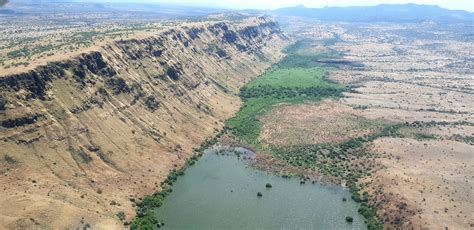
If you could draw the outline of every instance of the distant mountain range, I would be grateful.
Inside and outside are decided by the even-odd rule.
[[[420,22],[424,21],[447,22],[455,22],[466,21],[474,23],[474,13],[461,10],[448,10],[435,5],[401,4],[382,4],[375,6],[332,7],[316,8],[307,8],[302,5],[291,7],[283,8],[271,11],[253,10],[238,11],[253,14],[258,14],[267,13],[278,16],[296,16],[312,18],[324,21],[368,22]],[[144,12],[161,16],[200,16],[215,13],[232,11],[227,9],[212,8],[194,5],[193,6],[177,5],[172,3],[166,4],[154,4],[134,3],[130,0],[131,3],[96,0],[15,0],[0,9],[0,16],[18,16],[32,14],[53,13],[116,12]]]
[[[278,9],[271,12],[273,14],[283,16],[297,16],[313,18],[325,21],[338,21],[361,22],[417,22],[428,21],[445,22],[472,21],[474,24],[474,13],[461,10],[449,10],[433,5],[403,4],[381,4],[376,6],[335,7],[313,8],[307,8],[302,5],[291,7]]]

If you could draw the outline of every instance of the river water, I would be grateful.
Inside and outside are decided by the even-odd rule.
[[[302,185],[298,178],[283,178],[254,169],[234,154],[221,155],[208,151],[194,166],[186,170],[185,175],[179,178],[172,187],[173,191],[165,200],[163,204],[157,211],[158,218],[166,224],[160,229],[214,229],[218,230],[231,229],[366,229],[363,218],[357,211],[359,205],[350,199],[350,193],[338,186],[307,183]],[[352,223],[346,222],[346,215],[354,218]],[[266,188],[267,183],[271,184],[272,188]],[[256,196],[258,192],[262,193],[261,197]],[[344,197],[348,201],[343,201]]]

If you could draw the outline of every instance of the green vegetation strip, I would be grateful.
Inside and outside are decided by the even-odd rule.
[[[232,118],[226,122],[226,129],[231,130],[234,135],[257,148],[258,146],[257,140],[262,124],[258,121],[258,117],[269,111],[275,106],[282,103],[302,103],[308,101],[316,101],[330,97],[340,97],[342,92],[347,88],[345,86],[333,83],[326,79],[328,73],[324,67],[317,65],[308,66],[304,64],[306,60],[313,62],[328,56],[317,54],[298,54],[300,48],[307,48],[308,43],[298,42],[287,49],[288,55],[283,60],[261,76],[250,82],[246,86],[241,89],[240,95],[245,103],[238,113]]]
[[[206,149],[217,143],[218,139],[226,132],[230,132],[238,138],[257,149],[263,148],[258,139],[261,128],[261,124],[258,118],[268,112],[275,106],[284,103],[301,103],[320,100],[326,98],[336,98],[341,97],[342,92],[350,88],[328,81],[326,66],[321,66],[318,61],[323,58],[335,58],[340,57],[340,53],[330,51],[322,53],[313,54],[307,50],[313,43],[308,41],[301,41],[285,49],[288,55],[270,70],[241,89],[240,96],[245,103],[237,114],[226,122],[224,130],[215,137],[203,143],[199,149],[195,149],[195,154],[186,163],[184,167],[172,170],[165,181],[161,183],[161,191],[146,197],[137,203],[137,216],[129,223],[124,223],[132,229],[152,229],[161,224],[156,214],[156,208],[160,207],[166,196],[172,191],[171,187],[178,177],[184,174],[185,170],[196,162]],[[368,204],[369,196],[366,192],[360,194],[360,189],[356,183],[359,179],[369,174],[371,165],[367,165],[366,170],[351,167],[350,160],[366,157],[373,157],[365,149],[365,144],[381,137],[404,137],[403,128],[424,128],[436,125],[445,125],[449,123],[422,123],[418,122],[410,123],[392,124],[378,123],[374,121],[372,125],[381,126],[378,132],[362,137],[354,138],[338,144],[300,145],[285,147],[270,146],[265,149],[294,166],[315,170],[329,176],[333,176],[347,181],[354,200],[361,203],[359,213],[366,218],[368,229],[382,229],[382,225],[377,217],[375,209]],[[421,140],[431,139],[434,137],[421,133],[409,133]],[[123,213],[116,214],[122,220]]]
[[[165,180],[161,184],[161,191],[155,193],[142,199],[141,201],[137,202],[137,215],[130,223],[126,222],[125,225],[130,225],[130,230],[153,230],[158,225],[162,225],[156,214],[156,209],[161,207],[162,203],[166,196],[172,192],[172,185],[177,181],[178,177],[184,175],[186,169],[191,166],[195,164],[198,159],[202,156],[204,151],[217,143],[219,138],[223,135],[224,132],[220,131],[214,138],[206,140],[199,148],[194,150],[194,155],[186,161],[186,164],[182,168],[178,169],[173,169],[169,174]]]
[[[431,127],[437,125],[447,125],[435,122],[391,123],[378,120],[362,120],[364,126],[375,128],[374,133],[361,137],[353,138],[341,143],[296,145],[283,147],[274,145],[263,145],[257,140],[261,130],[259,117],[270,111],[273,107],[283,103],[301,103],[320,100],[324,98],[335,98],[340,97],[343,91],[351,89],[347,86],[336,84],[327,80],[327,68],[338,67],[333,65],[321,65],[319,59],[340,58],[340,53],[330,51],[316,54],[310,53],[311,42],[301,41],[286,49],[287,54],[286,58],[260,77],[252,81],[241,89],[240,96],[245,103],[237,114],[226,123],[226,129],[238,138],[257,149],[271,152],[277,157],[296,167],[317,171],[329,176],[335,177],[346,181],[352,194],[352,199],[360,204],[359,213],[365,217],[368,229],[383,229],[383,225],[377,216],[374,208],[369,203],[369,195],[366,191],[361,194],[360,188],[357,184],[358,180],[373,173],[375,165],[368,162],[356,163],[360,159],[369,159],[374,157],[366,148],[366,144],[382,137],[407,137],[416,139],[420,141],[436,139],[436,136],[416,131],[416,129]]]
[[[237,114],[226,123],[226,129],[238,138],[257,149],[263,148],[258,139],[261,129],[259,117],[270,111],[273,107],[283,103],[302,103],[310,101],[318,101],[325,98],[336,98],[341,97],[343,91],[348,90],[346,86],[331,82],[326,79],[328,74],[326,70],[327,66],[322,66],[319,61],[321,59],[336,58],[340,57],[340,53],[335,52],[313,53],[309,51],[313,43],[308,41],[300,41],[286,49],[287,55],[284,59],[260,77],[252,81],[241,89],[240,95],[245,103]],[[349,158],[366,157],[370,154],[364,151],[364,143],[374,140],[379,137],[397,133],[399,125],[391,125],[384,128],[378,133],[366,137],[355,138],[339,144],[309,145],[303,145],[284,147],[271,145],[265,149],[294,166],[318,171],[326,175],[348,180],[354,201],[361,202],[359,213],[365,217],[369,229],[382,229],[382,224],[378,219],[375,211],[368,203],[368,194],[364,193],[361,197],[356,181],[371,171],[361,170],[356,170],[350,166]]]

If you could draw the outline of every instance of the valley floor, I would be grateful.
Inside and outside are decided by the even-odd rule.
[[[257,152],[255,167],[273,172],[284,177],[299,176],[302,182],[320,180],[340,184],[350,190],[353,199],[360,203],[358,211],[365,218],[369,229],[393,228],[466,229],[474,227],[474,189],[474,72],[472,38],[463,35],[467,25],[456,25],[443,29],[431,24],[347,24],[291,21],[295,43],[280,51],[291,42],[274,21],[265,17],[220,18],[222,14],[208,21],[178,24],[162,27],[124,39],[109,38],[86,54],[75,50],[72,56],[48,56],[49,63],[34,63],[18,69],[9,66],[4,76],[0,76],[0,190],[0,228],[92,228],[154,227],[157,223],[155,208],[161,206],[171,186],[188,166],[193,165],[204,149],[217,141],[205,139],[215,134],[223,144],[248,146]]]
[[[467,58],[472,56],[471,42],[462,37],[462,26],[443,31],[431,25],[323,24],[309,25],[306,21],[294,26],[293,34],[300,35],[301,42],[287,49],[287,57],[269,71],[243,88],[241,95],[245,103],[237,115],[226,123],[227,128],[240,140],[256,149],[259,153],[257,166],[284,175],[298,175],[309,179],[322,177],[350,187],[356,199],[362,203],[360,213],[367,217],[370,229],[378,229],[382,225],[393,228],[468,229],[474,225],[473,209],[474,141],[474,88],[472,64]],[[431,33],[445,34],[433,40],[427,37],[417,37],[420,31]]]

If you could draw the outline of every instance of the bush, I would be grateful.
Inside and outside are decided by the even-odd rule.
[[[15,159],[8,155],[4,155],[4,161],[9,164],[14,164],[18,162],[15,160]]]
[[[353,221],[353,217],[347,216],[346,216],[345,220],[350,223],[354,222]]]
[[[147,212],[139,218],[135,218],[132,222],[130,228],[132,230],[154,230],[154,226],[159,223],[159,222],[154,211],[151,210]]]
[[[154,96],[148,96],[145,101],[145,105],[146,105],[148,110],[152,112],[153,112],[158,108],[159,104],[159,103]]]
[[[119,219],[119,220],[124,221],[126,218],[125,213],[123,211],[119,211],[116,215]]]
[[[175,80],[179,80],[180,76],[180,73],[175,69],[170,67],[171,68],[167,69],[166,73],[171,79],[177,81]]]
[[[366,203],[362,203],[358,211],[367,221],[367,226],[369,230],[382,230],[383,228],[382,224],[381,224],[376,215],[376,214],[375,210]]]
[[[107,87],[112,89],[114,93],[115,94],[117,95],[121,93],[125,93],[130,92],[130,88],[122,78],[118,78],[118,77],[116,78],[108,78],[105,83],[105,84]]]
[[[162,204],[163,197],[152,196],[148,196],[144,198],[142,202],[138,204],[139,209],[140,209],[146,212],[147,211],[150,209],[157,208],[155,207],[160,207]]]

